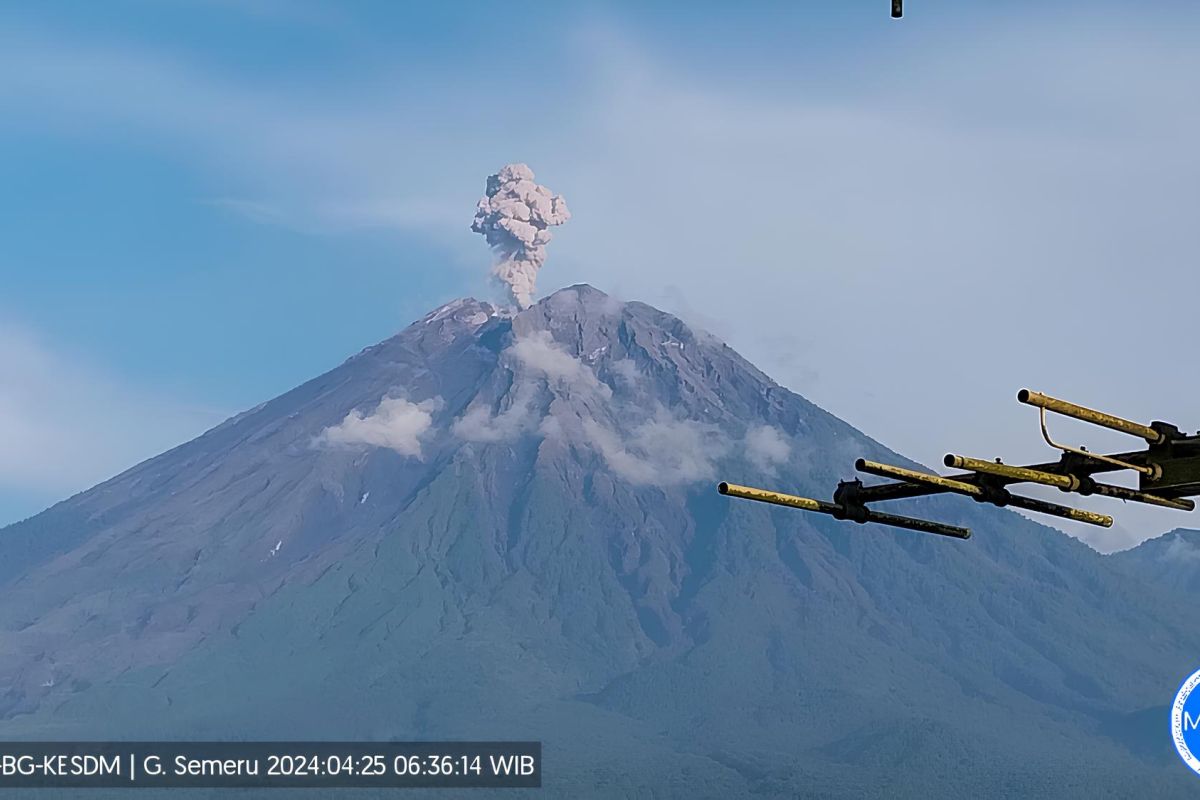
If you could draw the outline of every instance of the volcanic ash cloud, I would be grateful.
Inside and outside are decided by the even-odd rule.
[[[483,236],[500,258],[493,270],[494,277],[507,286],[518,307],[525,308],[531,305],[538,271],[546,260],[546,246],[553,237],[548,228],[562,224],[571,218],[563,196],[553,194],[549,189],[534,182],[534,173],[526,164],[509,164],[488,178],[485,196],[478,203],[471,230]]]

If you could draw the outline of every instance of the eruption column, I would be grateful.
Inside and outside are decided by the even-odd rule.
[[[548,227],[561,225],[571,217],[563,197],[534,182],[534,173],[526,164],[508,164],[487,180],[486,195],[478,203],[471,230],[483,236],[500,258],[492,272],[498,280],[505,284],[519,307],[525,308],[531,305],[538,271],[546,260],[546,246],[552,237]]]

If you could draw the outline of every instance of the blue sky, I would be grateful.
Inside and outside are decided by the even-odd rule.
[[[455,296],[488,294],[489,253],[467,228],[486,176],[508,161],[524,161],[570,204],[575,218],[555,234],[541,291],[580,281],[664,307],[721,336],[776,378],[896,448],[933,465],[947,449],[1008,459],[1045,457],[1032,419],[1011,398],[1022,384],[1138,418],[1165,418],[1200,427],[1199,379],[1190,365],[1191,315],[1162,313],[1198,291],[1197,156],[1200,10],[1178,1],[1145,4],[909,1],[904,21],[889,20],[886,2],[626,4],[438,4],[261,0],[114,1],[0,6],[0,339],[0,525],[38,510],[329,368]],[[1120,511],[1125,527],[1091,542],[1107,550],[1187,522],[1187,517]],[[1121,333],[1091,333],[1102,320],[1121,322]]]

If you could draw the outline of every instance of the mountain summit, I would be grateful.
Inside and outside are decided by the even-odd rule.
[[[0,736],[12,738],[538,739],[545,743],[547,789],[553,794],[722,796],[1095,795],[1184,796],[1195,778],[1171,760],[1166,727],[1145,741],[1133,721],[1168,704],[1200,648],[1194,616],[1171,613],[1179,597],[1133,576],[1072,538],[1003,510],[937,496],[896,506],[974,529],[974,539],[960,542],[731,500],[714,492],[719,478],[821,496],[858,457],[906,463],[881,445],[768,378],[723,343],[646,304],[620,302],[589,286],[575,285],[514,314],[468,298],[448,304],[327,373],[0,534]]]

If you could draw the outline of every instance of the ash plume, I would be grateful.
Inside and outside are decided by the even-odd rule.
[[[570,219],[570,213],[562,196],[552,194],[550,190],[534,182],[534,173],[526,164],[508,164],[487,180],[486,195],[478,203],[471,230],[484,236],[488,244],[500,257],[492,274],[506,286],[519,307],[525,308],[532,304],[537,273],[546,260],[546,245],[552,239],[549,227],[560,225]]]

